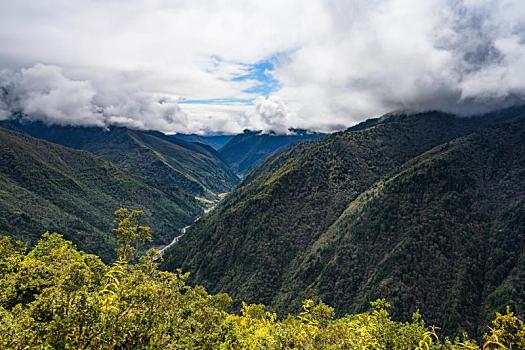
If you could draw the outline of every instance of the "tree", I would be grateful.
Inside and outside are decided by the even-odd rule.
[[[120,208],[114,212],[117,227],[113,229],[113,232],[116,236],[118,240],[118,247],[117,252],[118,260],[128,262],[134,258],[139,246],[139,242],[143,244],[151,241],[152,239],[149,227],[145,226],[139,225],[140,218],[143,216],[144,212],[140,210],[130,210],[126,208]]]

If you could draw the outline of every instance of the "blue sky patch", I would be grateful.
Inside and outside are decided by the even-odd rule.
[[[281,86],[278,80],[274,78],[272,73],[277,62],[278,64],[277,55],[274,55],[269,58],[262,60],[252,65],[248,65],[249,67],[248,73],[243,75],[238,76],[232,79],[232,81],[236,81],[253,80],[258,81],[256,85],[243,91],[247,93],[253,93],[267,97],[273,92],[279,89]]]
[[[237,82],[249,80],[256,83],[249,88],[242,92],[268,97],[271,93],[280,89],[281,85],[279,81],[273,76],[273,72],[276,65],[281,61],[286,58],[286,54],[282,53],[278,53],[252,64],[239,63],[246,68],[244,73],[234,77],[229,81]],[[241,105],[253,105],[253,99],[237,98],[212,98],[210,99],[189,99],[178,101],[179,104],[199,104],[222,105],[238,104]],[[218,68],[224,60],[217,56],[211,56],[212,66],[209,70],[211,72]]]
[[[253,100],[249,99],[233,98],[214,98],[210,99],[189,99],[177,101],[178,104],[201,104],[224,105],[230,105],[234,104],[245,105],[251,105],[253,104]]]

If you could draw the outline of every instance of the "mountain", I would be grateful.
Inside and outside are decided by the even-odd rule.
[[[326,137],[318,142],[301,144],[269,158],[213,211],[193,226],[165,255],[165,268],[190,270],[193,282],[203,284],[212,292],[225,291],[237,299],[268,304],[284,312],[298,307],[303,297],[321,297],[344,313],[361,309],[375,297],[385,297],[393,302],[396,317],[404,318],[417,307],[432,321],[443,326],[450,335],[465,329],[474,331],[496,309],[509,302],[522,314],[525,309],[523,289],[525,274],[523,196],[525,169],[524,147],[525,109],[517,108],[475,118],[461,118],[438,112],[415,114],[391,114]],[[464,313],[469,316],[461,319],[456,315]]]
[[[179,134],[169,135],[173,138],[188,142],[195,142],[208,145],[217,150],[218,150],[228,143],[235,135],[207,135],[187,134],[177,133]]]
[[[405,318],[418,308],[426,315],[429,322],[439,324],[445,330],[455,329],[481,332],[478,326],[487,324],[495,310],[503,310],[507,304],[524,314],[525,308],[525,117],[515,121],[487,128],[458,139],[442,144],[406,163],[402,168],[378,182],[349,204],[337,221],[312,244],[302,259],[297,261],[285,278],[285,285],[293,287],[294,293],[319,296],[332,305],[347,310],[355,310],[367,308],[369,300],[382,296],[398,306],[393,316]],[[280,302],[283,306],[297,296],[283,295]]]
[[[241,134],[235,136],[218,151],[223,160],[240,176],[245,176],[256,166],[269,156],[280,150],[284,149],[300,142],[317,140],[323,137],[323,134],[306,132],[306,130],[296,129],[291,129],[291,134],[285,135],[281,135],[273,133],[264,133],[260,131],[254,131],[246,130]]]
[[[108,229],[113,225],[113,212],[120,207],[126,207],[145,210],[147,223],[153,227],[154,240],[155,244],[167,244],[181,227],[193,221],[194,217],[200,213],[201,209],[197,203],[176,196],[172,196],[156,188],[140,177],[133,175],[109,162],[84,151],[75,150],[34,138],[12,131],[0,128],[0,223],[0,235],[8,234],[27,242],[34,243],[46,230],[59,232],[86,251],[96,253],[106,260],[111,259],[116,244]]]
[[[142,177],[151,185],[159,188],[171,196],[178,197],[181,201],[198,203],[195,197],[210,199],[216,199],[219,193],[230,191],[238,183],[238,178],[219,157],[216,151],[210,147],[202,144],[187,142],[170,137],[159,132],[147,132],[118,127],[111,127],[107,129],[92,127],[48,126],[38,122],[31,123],[16,121],[4,121],[0,125],[35,137],[76,149],[85,150],[108,160],[135,175]]]

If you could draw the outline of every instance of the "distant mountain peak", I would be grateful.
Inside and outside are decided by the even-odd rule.
[[[219,150],[222,159],[241,177],[246,175],[259,164],[273,154],[300,142],[307,141],[313,141],[322,138],[325,134],[316,133],[301,129],[290,129],[290,134],[280,134],[273,131],[267,132],[260,130],[253,130],[245,129],[242,134],[237,135]]]
[[[291,135],[289,136],[298,135],[307,135],[324,134],[312,130],[300,128],[295,128],[292,127],[288,128],[288,133],[281,133],[274,130],[262,130],[244,129],[242,134],[253,135]]]

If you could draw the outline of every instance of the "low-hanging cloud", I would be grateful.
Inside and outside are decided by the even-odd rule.
[[[219,5],[204,1],[130,0],[124,9],[116,0],[94,4],[94,0],[65,1],[53,0],[46,6],[23,0],[0,3],[0,21],[3,33],[0,37],[0,66],[7,69],[0,77],[0,119],[19,111],[31,118],[59,124],[103,126],[113,124],[172,132],[238,132],[246,128],[285,132],[290,127],[309,128],[324,131],[338,129],[393,110],[424,110],[437,109],[467,115],[480,113],[525,102],[525,4],[520,0],[314,0],[306,2],[297,0],[234,1]],[[269,74],[280,84],[267,96],[259,96],[253,88],[260,82],[235,78],[247,73],[247,67],[278,53],[280,57]],[[182,100],[216,99],[249,100],[252,104],[177,103]]]
[[[106,85],[94,84],[90,81],[76,80],[66,77],[60,67],[38,64],[29,68],[24,68],[16,72],[3,71],[0,86],[4,94],[0,98],[0,119],[15,117],[33,121],[40,121],[50,125],[89,126],[106,127],[112,125],[148,130],[159,130],[167,132],[214,132],[218,131],[239,132],[244,129],[269,130],[280,133],[288,133],[290,113],[285,102],[277,96],[259,97],[254,100],[253,106],[242,105],[236,110],[231,108],[227,109],[225,115],[192,118],[180,109],[177,98],[157,95],[127,86],[118,82],[110,84],[105,80]],[[225,119],[229,119],[233,124],[228,125]]]
[[[50,124],[92,126],[103,126],[104,122],[102,114],[97,109],[93,102],[95,92],[90,82],[67,79],[58,66],[45,66],[40,64],[27,69],[23,69],[19,72],[3,72],[0,84],[3,94],[1,101],[2,114],[5,119],[13,113],[20,112],[31,118],[44,121]]]
[[[339,124],[346,124],[349,120],[357,121],[368,115],[375,115],[398,109],[419,110],[438,109],[468,115],[525,102],[525,3],[517,1],[408,1],[390,0],[365,3],[352,9],[353,2],[339,2],[332,10],[333,23],[340,30],[330,30],[326,37],[333,35],[331,40],[308,43],[296,51],[286,64],[278,68],[277,75],[284,88],[279,92],[283,99],[300,102],[299,115],[312,114]]]
[[[255,100],[253,110],[247,114],[248,123],[253,126],[254,129],[259,130],[270,130],[279,133],[287,133],[290,127],[289,123],[292,118],[290,115],[291,113],[286,104],[280,97],[274,96],[266,97],[260,97]]]
[[[15,116],[34,121],[41,121],[47,124],[106,127],[110,125],[118,125],[141,129],[150,129],[161,130],[173,128],[184,128],[187,123],[187,116],[180,109],[175,101],[138,90],[132,90],[126,86],[122,86],[118,89],[105,88],[97,89],[91,81],[77,80],[65,76],[61,68],[54,66],[38,64],[32,67],[22,69],[16,72],[3,71],[0,86],[3,93],[0,99],[0,116],[2,120]]]

